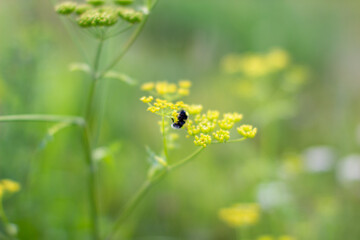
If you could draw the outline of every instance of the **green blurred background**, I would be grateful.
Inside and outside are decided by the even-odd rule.
[[[258,126],[257,138],[239,144],[215,145],[210,147],[193,162],[171,174],[151,191],[122,229],[123,239],[236,239],[236,231],[218,219],[218,210],[236,203],[259,202],[262,210],[259,223],[250,228],[251,240],[265,234],[274,236],[290,235],[297,239],[360,240],[360,124],[359,66],[360,58],[360,1],[308,0],[225,0],[160,0],[135,45],[116,68],[141,82],[149,81],[189,79],[193,81],[192,94],[183,101],[203,104],[205,109],[218,109],[223,112],[236,111],[244,114],[243,122]],[[20,182],[23,190],[3,202],[10,221],[18,225],[20,239],[89,239],[90,223],[88,212],[85,163],[78,130],[74,127],[65,129],[44,145],[44,138],[51,124],[19,123],[2,123],[0,127],[0,179],[7,178]],[[71,26],[54,12],[50,1],[42,0],[0,1],[0,115],[40,113],[78,115],[83,114],[90,81],[83,73],[68,71],[69,63],[85,61],[68,31]],[[102,228],[107,231],[124,204],[145,179],[148,166],[145,145],[155,149],[161,149],[161,137],[157,127],[157,118],[148,112],[138,99],[143,95],[138,86],[129,86],[119,81],[106,81],[101,84],[101,101],[105,101],[104,117],[99,146],[111,146],[112,155],[99,164]],[[220,61],[227,54],[259,53],[265,54],[275,47],[285,49],[291,57],[291,62],[308,68],[308,78],[301,88],[282,99],[286,104],[285,110],[267,120],[267,116],[278,109],[270,109],[258,115],[264,104],[275,100],[270,94],[261,103],[245,99],[236,90],[237,78],[222,73]],[[171,152],[172,158],[180,158],[192,152],[195,148],[182,130],[178,148]],[[90,59],[94,53],[95,46],[91,41],[81,43]],[[107,47],[108,54],[120,48],[122,42],[120,38]],[[276,81],[270,81],[274,89],[279,88]]]

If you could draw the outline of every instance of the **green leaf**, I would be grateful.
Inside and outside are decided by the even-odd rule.
[[[84,63],[80,63],[74,62],[76,63],[71,63],[69,66],[69,70],[72,71],[80,71],[90,74],[91,72],[91,68],[88,64]]]
[[[106,73],[104,77],[106,78],[119,80],[124,82],[130,85],[135,85],[137,84],[136,80],[133,79],[127,75],[113,71],[110,71]]]

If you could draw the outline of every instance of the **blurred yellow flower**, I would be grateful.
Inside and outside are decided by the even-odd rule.
[[[265,75],[269,73],[270,69],[268,64],[265,58],[264,59],[261,55],[254,54],[250,55],[244,56],[241,62],[241,68],[245,75],[252,77],[260,77]]]
[[[180,94],[178,95],[185,96],[186,96],[190,94],[190,93],[189,89],[183,88],[179,88],[178,93]]]
[[[186,110],[190,113],[189,114],[193,115],[198,114],[202,111],[203,107],[202,105],[189,105]]]
[[[148,97],[144,96],[141,98],[140,99],[141,101],[145,103],[149,103],[153,101],[153,97],[151,96]]]
[[[191,81],[187,80],[180,80],[179,83],[178,82],[180,88],[190,88],[192,84]]]
[[[21,187],[20,188],[20,184],[16,182],[9,179],[4,179],[0,181],[0,197],[1,197],[6,193],[15,193],[19,191]]]
[[[290,60],[290,58],[288,54],[285,50],[276,48],[278,49],[276,49],[271,50],[266,56],[266,59],[267,63],[269,66],[269,68],[275,71],[281,70],[285,68],[289,64]]]
[[[260,211],[259,205],[255,203],[250,203],[248,204],[237,204],[229,208],[224,208],[219,211],[219,215],[220,219],[227,223],[229,226],[234,227],[239,227],[253,225],[257,223],[259,219]]]
[[[259,240],[274,240],[274,237],[273,237],[269,235],[264,235],[260,236],[256,239]]]
[[[278,240],[297,240],[293,237],[288,235],[283,235],[279,237]]]
[[[153,82],[149,82],[142,84],[141,89],[141,90],[146,91],[150,91],[154,89],[155,85]]]

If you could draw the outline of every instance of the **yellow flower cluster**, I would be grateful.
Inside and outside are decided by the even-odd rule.
[[[142,90],[150,93],[155,96],[161,97],[167,100],[172,101],[177,99],[181,97],[189,95],[190,93],[191,82],[188,80],[179,80],[178,84],[166,82],[166,81],[159,82],[153,83],[155,82],[150,82],[144,83],[141,87]]]
[[[248,204],[237,204],[229,208],[226,208],[220,209],[219,214],[220,219],[227,223],[229,226],[234,227],[239,227],[253,225],[257,223],[259,219],[260,211],[259,205],[255,203],[250,203]]]
[[[200,146],[205,147],[210,144],[212,140],[210,135],[205,135],[207,134],[200,133],[200,136],[195,136],[194,144],[197,146]]]
[[[2,179],[4,180],[0,180],[0,197],[1,199],[3,195],[7,193],[14,193],[19,191],[20,190],[20,186],[17,182],[7,179]]]
[[[253,128],[253,126],[249,125],[243,125],[237,128],[238,133],[245,137],[246,138],[254,138],[257,132],[257,128]]]
[[[242,120],[243,116],[236,112],[220,115],[219,111],[213,110],[209,110],[205,113],[202,113],[203,107],[202,105],[188,105],[181,101],[173,102],[170,99],[175,96],[170,94],[176,94],[178,88],[189,88],[192,84],[188,81],[180,81],[178,85],[166,82],[162,82],[154,83],[150,82],[142,85],[142,90],[150,92],[157,95],[163,95],[164,99],[157,98],[155,101],[153,96],[144,96],[139,99],[148,105],[147,110],[151,112],[165,117],[172,120],[172,122],[177,123],[180,110],[184,110],[188,117],[181,126],[182,127],[186,128],[188,135],[194,138],[194,144],[197,146],[207,147],[210,143],[226,143],[230,138],[230,131],[236,123]],[[238,128],[238,132],[246,138],[252,138],[255,136],[257,129],[249,125],[243,125]],[[213,141],[214,138],[217,141]]]
[[[274,72],[279,71],[287,67],[290,61],[290,58],[287,52],[281,49],[272,49],[269,53],[265,54],[250,54],[240,55],[232,54],[227,56],[223,59],[221,64],[224,72],[231,74],[236,73],[242,73],[250,77],[260,77],[268,74]]]
[[[277,238],[270,235],[263,235],[261,236],[260,236],[256,239],[259,240],[297,240],[293,237],[288,235],[284,235],[280,236]]]

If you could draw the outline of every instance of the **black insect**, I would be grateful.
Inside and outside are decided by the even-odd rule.
[[[178,115],[177,117],[178,121],[176,122],[174,122],[174,119],[172,119],[173,123],[171,126],[173,127],[171,128],[178,129],[182,128],[185,123],[185,122],[188,118],[188,117],[185,111],[184,110],[180,110]]]

